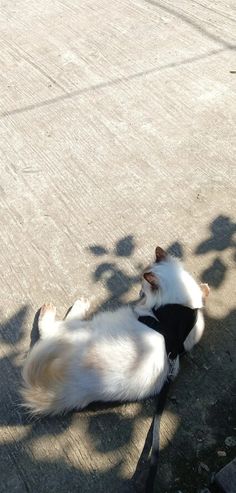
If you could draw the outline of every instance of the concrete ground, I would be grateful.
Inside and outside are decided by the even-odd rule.
[[[195,493],[209,485],[213,474],[235,456],[235,327],[235,298],[236,224],[235,220],[236,94],[236,9],[234,0],[122,0],[118,1],[100,0],[4,0],[0,10],[0,130],[1,165],[0,198],[1,325],[0,366],[0,492],[9,493],[132,492],[141,485],[140,474],[144,470],[147,456],[145,448],[140,461],[153,410],[153,402],[94,407],[86,411],[52,419],[30,420],[19,405],[20,369],[24,353],[29,347],[31,330],[35,312],[44,301],[54,301],[61,317],[78,296],[94,297],[93,310],[111,307],[137,299],[140,269],[152,258],[157,243],[181,257],[198,280],[208,282],[212,288],[206,311],[206,330],[202,342],[182,363],[182,370],[172,391],[162,424],[162,451],[157,486],[159,493],[170,492]]]

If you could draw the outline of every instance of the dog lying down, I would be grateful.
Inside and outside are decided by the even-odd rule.
[[[144,272],[142,279],[141,298],[134,309],[128,306],[119,309],[113,312],[102,312],[96,315],[90,320],[84,320],[90,304],[82,300],[77,300],[64,321],[55,321],[56,308],[51,304],[42,305],[38,322],[40,338],[28,354],[23,370],[24,387],[22,393],[26,405],[33,414],[52,414],[63,413],[72,409],[81,409],[94,401],[126,401],[139,400],[159,393],[168,377],[174,378],[179,369],[179,354],[182,350],[189,351],[201,338],[204,328],[204,320],[202,311],[204,300],[209,291],[208,284],[199,286],[192,277],[184,268],[181,262],[166,253],[157,246],[155,262]],[[160,331],[154,326],[161,321]],[[166,322],[167,336],[163,330]]]

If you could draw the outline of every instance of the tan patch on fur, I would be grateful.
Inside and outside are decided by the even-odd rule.
[[[37,358],[30,361],[27,370],[28,382],[33,386],[40,386],[44,388],[49,388],[52,382],[57,381],[63,380],[69,361],[68,353],[67,352],[69,348],[67,344],[62,343],[60,348],[59,344],[55,349],[55,353],[51,352],[48,354],[46,354],[42,363]]]
[[[45,414],[56,411],[57,407],[56,406],[57,400],[66,377],[67,368],[70,363],[71,350],[71,345],[64,341],[57,341],[55,347],[48,352],[44,351],[40,352],[33,349],[30,354],[23,370],[23,375],[25,386],[22,390],[21,393],[26,403],[26,406],[34,413],[45,413]]]
[[[21,394],[25,402],[25,406],[34,414],[47,414],[53,411],[53,407],[55,399],[55,395],[44,390],[40,387],[32,387],[26,388],[21,389]]]
[[[41,375],[41,378],[40,382],[42,386],[47,388],[49,382],[54,381],[61,381],[64,379],[67,365],[66,366],[65,361],[62,361],[58,358],[53,361],[47,365],[45,366],[44,370]]]
[[[83,361],[83,364],[84,368],[92,369],[97,370],[103,371],[106,369],[106,365],[105,362],[100,359],[97,353],[97,351],[94,347],[90,349],[89,349]]]

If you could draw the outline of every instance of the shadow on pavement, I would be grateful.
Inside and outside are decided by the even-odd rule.
[[[0,361],[0,389],[1,395],[0,424],[2,428],[11,429],[10,437],[0,442],[0,468],[2,491],[58,493],[80,491],[84,493],[91,491],[101,492],[108,491],[111,485],[114,493],[132,492],[142,488],[142,474],[145,470],[151,439],[150,432],[132,481],[124,478],[122,471],[124,461],[128,460],[126,446],[133,440],[135,420],[152,416],[153,409],[152,400],[142,403],[134,416],[126,413],[129,404],[94,404],[81,413],[69,413],[68,415],[31,421],[19,406],[20,369],[15,361],[22,352],[22,344],[27,306],[23,306],[14,316],[1,326],[0,335],[5,354]],[[216,472],[235,455],[235,449],[226,447],[224,440],[236,427],[234,412],[236,391],[234,387],[235,363],[235,332],[236,312],[233,308],[225,317],[215,318],[206,313],[206,329],[202,341],[191,354],[183,359],[181,372],[173,386],[166,410],[178,419],[179,424],[170,444],[162,450],[157,484],[159,493],[180,491],[193,493],[209,484],[212,472]],[[110,250],[101,245],[90,245],[89,252],[98,259],[98,263],[91,275],[95,282],[105,282],[107,296],[98,308],[103,310],[125,304],[125,297],[134,285],[139,284],[140,274],[130,275],[119,266],[119,258],[132,259],[135,252],[135,243],[133,235],[118,240]],[[222,215],[216,218],[209,227],[209,236],[196,247],[195,255],[204,255],[211,251],[215,256],[211,264],[204,269],[201,280],[209,282],[213,289],[219,290],[222,284],[227,281],[228,265],[221,256],[223,251],[230,250],[235,259],[235,243],[233,237],[236,227],[230,218]],[[80,432],[85,425],[90,453],[88,471],[74,465],[66,445],[65,432],[69,432],[74,422],[78,424],[70,438],[75,444],[75,453],[79,450]],[[103,455],[119,451],[118,458],[112,463],[108,460],[106,470],[98,471],[93,466],[93,451]],[[36,459],[31,449],[33,443],[43,446],[45,436],[50,440],[43,459]],[[184,259],[184,246],[179,242],[175,242],[167,250]],[[37,339],[37,313],[31,333],[31,346]],[[53,444],[57,438],[60,452],[53,458]],[[217,456],[217,450],[224,450],[227,456]],[[205,469],[198,464],[206,464]]]

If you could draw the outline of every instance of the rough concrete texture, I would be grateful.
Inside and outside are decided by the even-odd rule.
[[[140,483],[140,473],[145,467],[147,446],[140,460],[153,410],[152,402],[96,407],[86,411],[52,419],[30,420],[19,405],[20,367],[24,351],[28,350],[34,313],[44,301],[54,301],[61,317],[78,296],[94,297],[94,310],[137,299],[140,269],[152,258],[157,243],[177,254],[198,279],[210,283],[211,291],[206,312],[206,330],[201,343],[182,363],[182,370],[172,391],[162,424],[162,452],[157,485],[159,493],[170,492],[195,493],[209,485],[211,476],[235,456],[235,448],[225,445],[225,438],[235,435],[235,387],[235,239],[236,73],[236,12],[234,0],[122,0],[118,1],[102,0],[6,0],[1,4],[0,67],[1,88],[0,113],[1,182],[0,187],[1,264],[0,429],[0,489],[2,493],[133,492]]]

